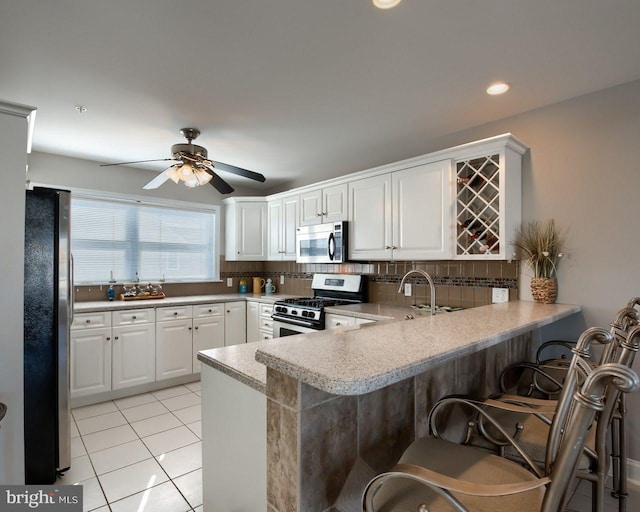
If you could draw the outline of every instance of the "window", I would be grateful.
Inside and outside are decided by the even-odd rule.
[[[112,278],[120,282],[132,281],[138,278],[142,281],[210,281],[218,278],[216,242],[217,206],[210,210],[177,208],[162,205],[144,204],[140,202],[74,197],[72,201],[71,243],[74,260],[74,279],[77,284],[106,283]]]

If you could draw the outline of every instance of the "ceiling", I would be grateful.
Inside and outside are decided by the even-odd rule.
[[[259,184],[221,173],[230,183],[251,186],[256,193],[270,192],[372,167],[424,153],[424,141],[621,83],[640,79],[640,3],[636,0],[405,0],[393,10],[377,10],[369,0],[55,0],[3,0],[0,21],[0,99],[37,106],[34,150],[103,162],[112,162],[170,157],[170,145],[183,142],[178,129],[194,125],[203,132],[197,143],[206,147],[212,159],[264,173],[268,182]],[[505,96],[489,97],[484,89],[495,80],[507,80],[513,87]],[[162,171],[166,162],[145,167]],[[88,110],[81,115],[74,108],[79,104]]]

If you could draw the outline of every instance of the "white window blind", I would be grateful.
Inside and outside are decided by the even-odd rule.
[[[96,199],[72,198],[71,242],[74,259],[74,279],[76,283],[106,283],[112,276],[119,282],[131,281],[138,278],[142,281],[157,281],[163,278],[169,281],[208,281],[216,278],[215,211],[189,210],[127,202]]]

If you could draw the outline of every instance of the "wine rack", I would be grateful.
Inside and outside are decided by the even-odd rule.
[[[500,195],[501,189],[500,154],[493,154],[456,162],[456,222],[457,226],[456,243],[456,256],[483,255],[496,255],[500,253],[501,229]]]

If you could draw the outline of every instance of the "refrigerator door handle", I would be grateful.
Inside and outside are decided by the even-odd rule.
[[[70,251],[69,256],[69,326],[73,325],[74,315],[75,300],[74,293],[74,256]]]

